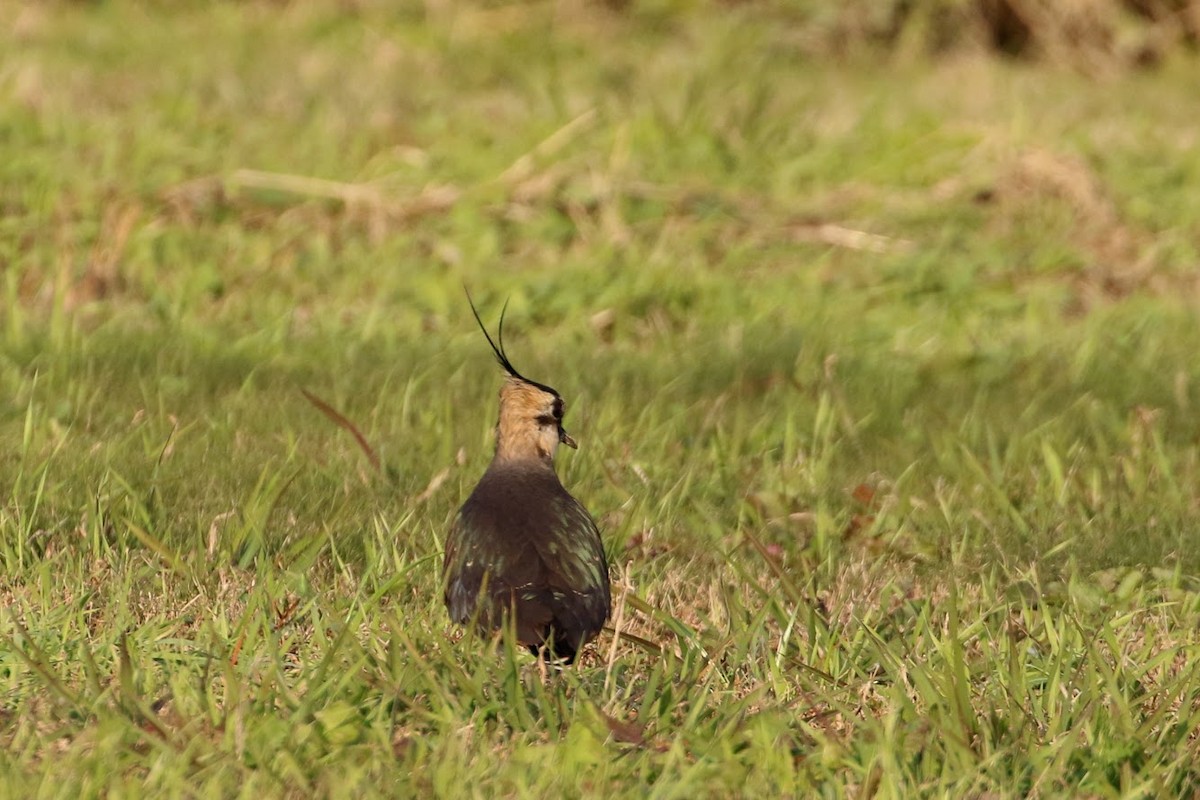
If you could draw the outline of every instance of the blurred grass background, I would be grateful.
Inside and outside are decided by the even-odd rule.
[[[18,787],[48,795],[131,791],[145,781],[162,793],[647,793],[838,792],[1180,793],[1193,784],[1186,749],[1195,736],[1197,437],[1197,132],[1193,105],[1198,4],[1187,2],[809,2],[789,3],[20,3],[0,9],[0,271],[0,470],[9,494],[0,510],[4,764]],[[523,659],[457,640],[442,611],[437,576],[444,529],[489,459],[499,377],[465,304],[465,283],[490,321],[509,298],[509,350],[522,371],[561,390],[581,450],[563,458],[559,474],[600,520],[618,586],[637,595],[618,623],[664,650],[656,654],[604,637],[580,673],[544,685]],[[381,456],[382,470],[303,396],[304,388],[339,410]],[[1093,700],[1062,708],[1061,692]]]

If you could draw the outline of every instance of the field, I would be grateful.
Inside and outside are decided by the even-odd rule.
[[[1200,791],[1200,360],[1200,243],[1196,57],[1178,47],[1149,68],[911,44],[817,48],[804,15],[761,4],[428,3],[14,3],[0,9],[0,780],[0,797],[711,797],[1171,797]],[[507,299],[507,348],[521,371],[562,391],[578,449],[559,456],[559,475],[598,518],[614,574],[614,620],[576,668],[546,675],[528,654],[457,631],[442,608],[439,572],[446,528],[490,458],[500,374],[469,312],[464,285],[492,326]]]

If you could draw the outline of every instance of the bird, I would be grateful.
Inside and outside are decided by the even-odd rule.
[[[507,356],[503,341],[505,303],[494,342],[467,292],[473,315],[506,377],[500,389],[495,451],[491,462],[457,514],[446,539],[443,567],[444,600],[452,621],[462,626],[473,620],[485,635],[511,623],[518,642],[540,659],[562,665],[571,664],[582,647],[598,635],[611,613],[609,569],[598,527],[586,508],[563,486],[556,472],[554,458],[560,444],[577,449],[577,441],[563,428],[564,400],[556,389],[522,376]]]

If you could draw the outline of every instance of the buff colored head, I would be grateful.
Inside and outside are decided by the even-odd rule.
[[[531,383],[520,378],[509,377],[500,391],[500,408],[497,432],[497,458],[535,458],[552,460],[560,443],[574,448],[578,445],[562,426],[564,403],[561,397],[552,389]]]
[[[559,443],[577,449],[577,442],[563,429],[564,401],[556,390],[546,385],[527,379],[514,368],[503,347],[503,332],[504,310],[502,310],[497,337],[499,344],[493,341],[468,294],[468,301],[475,317],[498,361],[509,376],[500,391],[500,408],[498,425],[496,458],[501,460],[538,459],[552,462]]]

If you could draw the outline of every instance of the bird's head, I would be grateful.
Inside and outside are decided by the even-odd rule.
[[[500,407],[497,431],[497,458],[509,460],[534,458],[552,462],[560,443],[576,449],[578,444],[565,430],[562,423],[565,410],[563,398],[554,388],[525,378],[513,366],[503,347],[503,332],[504,310],[502,309],[498,331],[497,342],[493,341],[468,294],[468,303],[498,362],[509,376],[499,392]]]

